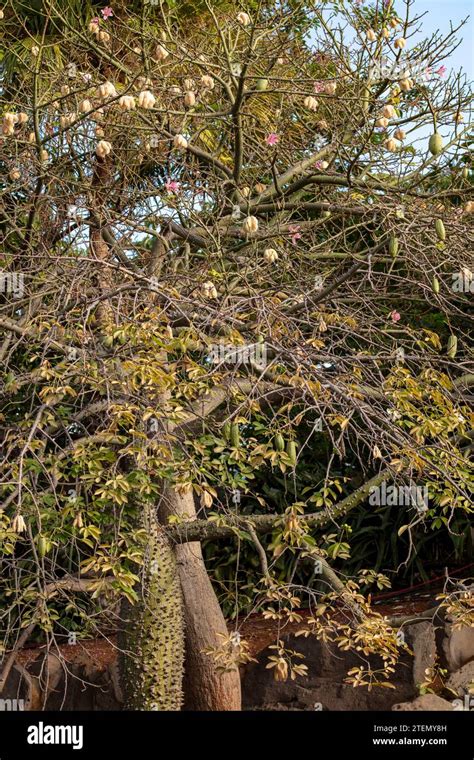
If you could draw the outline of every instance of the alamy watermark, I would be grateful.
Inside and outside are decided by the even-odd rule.
[[[208,357],[213,364],[220,364],[224,363],[231,364],[251,364],[260,369],[264,369],[267,365],[267,347],[265,343],[256,343],[254,344],[248,344],[240,346],[220,344],[214,344],[210,346]]]
[[[379,506],[400,506],[413,507],[420,512],[428,511],[429,499],[428,487],[417,485],[411,482],[409,485],[388,485],[384,480],[380,486],[371,486],[369,493],[369,504]]]
[[[11,294],[16,298],[21,298],[24,294],[24,276],[22,273],[12,272],[4,272],[0,270],[0,293]]]

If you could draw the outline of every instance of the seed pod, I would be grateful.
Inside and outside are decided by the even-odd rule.
[[[229,422],[225,422],[222,429],[223,436],[226,441],[230,441],[231,429],[231,425]]]
[[[396,257],[398,255],[399,249],[399,241],[397,237],[393,236],[391,236],[389,240],[389,252],[392,257]]]
[[[296,466],[297,462],[296,443],[295,441],[291,440],[287,442],[286,451],[287,454],[293,466]]]
[[[263,91],[267,90],[268,86],[268,79],[263,77],[262,77],[258,79],[255,86],[255,89],[259,91]]]
[[[440,283],[437,277],[435,275],[432,280],[432,287],[433,291],[435,294],[439,294],[440,290]]]
[[[285,447],[285,444],[283,436],[279,433],[274,437],[274,446],[276,450],[280,452],[284,451]]]
[[[38,552],[39,556],[42,558],[46,555],[48,548],[48,542],[46,538],[42,535],[41,534],[38,538],[37,544]]]
[[[429,150],[433,156],[437,156],[442,152],[443,148],[443,140],[441,136],[437,131],[429,138]]]
[[[232,447],[236,448],[239,446],[240,442],[239,426],[236,422],[231,425],[231,441]]]
[[[458,343],[457,336],[453,335],[451,335],[448,340],[447,347],[447,353],[448,357],[452,359],[455,358],[457,351],[457,347]]]
[[[436,232],[438,237],[440,241],[445,241],[446,239],[446,233],[444,224],[442,220],[443,219],[436,219],[435,226]]]

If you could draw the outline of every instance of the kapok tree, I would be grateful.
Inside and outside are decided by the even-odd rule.
[[[467,124],[472,103],[462,74],[445,75],[443,62],[455,44],[455,31],[413,44],[419,20],[391,3],[258,2],[243,10],[217,10],[210,1],[190,23],[176,3],[119,4],[83,19],[81,11],[52,0],[36,13],[34,25],[17,2],[6,2],[0,24],[5,57],[1,154],[2,298],[0,316],[2,473],[0,491],[2,686],[25,642],[35,636],[61,657],[60,644],[71,631],[85,637],[120,630],[125,706],[142,709],[179,709],[185,703],[198,709],[239,709],[239,664],[249,659],[246,643],[227,629],[202,558],[200,542],[208,538],[249,543],[260,560],[260,579],[253,590],[255,606],[286,625],[304,601],[314,613],[305,629],[362,653],[382,655],[380,671],[365,663],[348,677],[359,684],[385,682],[401,648],[395,627],[372,609],[361,589],[387,580],[369,570],[354,578],[342,578],[330,566],[347,534],[346,516],[384,482],[421,484],[429,490],[429,504],[408,506],[402,532],[442,525],[450,532],[458,516],[471,511],[472,474],[468,456],[473,417],[467,403],[474,378],[469,363],[471,173]],[[291,486],[302,460],[325,441],[324,478],[307,493],[288,489],[282,514],[270,513],[264,493],[253,490],[257,473],[278,469]],[[283,554],[318,565],[319,587],[278,582],[274,564]],[[271,664],[277,678],[304,674],[305,668],[279,640]],[[449,597],[450,612],[467,620],[471,598],[457,591]],[[358,488],[340,468],[346,457],[355,457],[362,477]]]

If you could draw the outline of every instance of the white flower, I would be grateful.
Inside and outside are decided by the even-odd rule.
[[[62,85],[60,89],[61,95],[65,96],[69,94],[70,92],[70,87],[66,84],[64,85]]]
[[[17,115],[19,125],[20,124],[24,124],[28,121],[28,117],[27,113],[23,112],[19,112]]]
[[[262,183],[258,182],[255,186],[255,192],[259,194],[263,193],[266,189],[266,185]]]
[[[245,198],[249,197],[250,193],[250,187],[248,186],[243,186],[241,190],[241,195]]]
[[[413,85],[413,80],[409,78],[405,78],[407,79],[402,79],[399,84],[400,89],[405,92],[407,92],[412,89]]]
[[[337,89],[337,83],[332,81],[330,82],[325,83],[324,88],[324,92],[327,94],[331,95],[335,94],[335,93]]]
[[[385,128],[387,127],[389,123],[389,119],[384,117],[380,117],[376,120],[375,125],[377,127],[381,127]]]
[[[382,30],[382,34],[383,38],[388,39],[390,36],[390,32],[388,28],[386,27],[385,26]]]
[[[396,39],[394,43],[394,48],[396,49],[400,49],[400,50],[405,48],[407,43],[405,38],[401,37],[401,38]]]
[[[37,45],[33,45],[31,49],[31,53],[33,57],[37,57],[39,54],[40,50],[38,46]]]
[[[119,98],[118,103],[119,107],[123,110],[132,110],[136,108],[136,102],[134,97],[129,95],[125,95]]]
[[[10,136],[14,135],[15,130],[14,128],[14,124],[12,123],[5,123],[5,121],[2,125],[2,134],[6,136]]]
[[[403,129],[399,128],[394,132],[394,138],[400,141],[402,141],[405,139],[406,135],[406,134]]]
[[[40,153],[40,160],[45,162],[46,161],[49,159],[49,155],[47,151],[43,149]]]
[[[102,42],[106,43],[110,41],[110,34],[104,30],[100,30],[97,36],[99,41]]]
[[[258,219],[254,216],[247,216],[243,223],[243,231],[247,234],[252,234],[257,232],[259,226]]]
[[[98,87],[97,94],[99,98],[105,99],[111,97],[117,97],[117,92],[115,87],[110,81],[106,81],[106,82],[102,84]]]
[[[191,78],[186,78],[183,83],[185,91],[186,90],[194,90],[195,86],[195,83],[193,79]]]
[[[156,103],[156,99],[152,93],[148,90],[143,90],[138,97],[138,105],[143,108],[148,110],[154,107],[155,103]]]
[[[474,201],[469,201],[465,204],[464,208],[464,212],[468,214],[470,214],[474,213]]]
[[[190,90],[185,93],[184,99],[184,103],[186,107],[192,107],[196,104],[196,99],[195,95],[193,91]]]
[[[236,18],[238,22],[239,23],[243,26],[246,27],[250,25],[251,21],[249,14],[248,14],[244,12],[239,12],[241,13],[238,13]]]
[[[180,134],[176,134],[173,140],[173,144],[176,149],[181,150],[186,150],[188,146],[188,142],[184,136]]]
[[[60,125],[62,129],[64,129],[72,125],[76,118],[76,113],[74,112],[70,112],[66,114],[65,114],[60,117]]]
[[[305,108],[312,111],[316,111],[318,107],[318,103],[317,99],[312,96],[307,96],[304,100],[304,104]]]
[[[278,254],[276,250],[271,248],[269,248],[264,251],[264,258],[266,262],[271,264],[278,260]]]
[[[376,39],[376,34],[374,30],[372,29],[368,29],[366,36],[367,40],[371,42],[375,41]]]
[[[95,133],[96,137],[100,138],[104,136],[105,134],[105,133],[102,127],[98,126],[95,129]]]
[[[99,31],[99,26],[97,22],[93,20],[92,19],[89,23],[88,28],[89,32],[93,34],[97,34]]]
[[[3,118],[5,123],[16,124],[18,121],[18,114],[11,112],[6,112]]]
[[[182,90],[181,89],[179,86],[175,85],[172,85],[169,90],[170,94],[175,95],[181,95]]]
[[[112,149],[112,146],[110,142],[102,140],[96,145],[96,155],[100,158],[104,158],[109,155]]]
[[[169,56],[169,52],[160,44],[159,44],[156,49],[155,54],[155,58],[159,61],[163,61]]]
[[[329,166],[329,163],[326,161],[324,160],[320,162],[320,167],[322,170],[326,170]]]

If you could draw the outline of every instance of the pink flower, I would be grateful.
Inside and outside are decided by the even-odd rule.
[[[443,64],[435,73],[441,77],[445,77],[444,76],[446,73],[447,69]]]
[[[401,319],[401,316],[399,312],[395,310],[391,312],[390,316],[393,322],[396,323]]]
[[[298,225],[290,225],[288,229],[288,231],[291,237],[292,245],[296,245],[298,240],[301,239],[302,236],[300,232],[301,227]]]
[[[165,189],[169,192],[173,193],[177,193],[179,191],[180,187],[180,183],[174,180],[168,179],[165,184]]]
[[[101,10],[101,13],[104,20],[106,20],[114,15],[112,8],[109,6],[107,6]]]
[[[314,89],[316,93],[319,93],[324,91],[325,87],[325,83],[320,81],[316,81],[314,84]]]
[[[279,135],[275,133],[270,133],[266,138],[265,143],[266,141],[267,145],[272,146],[276,145],[279,141]]]

